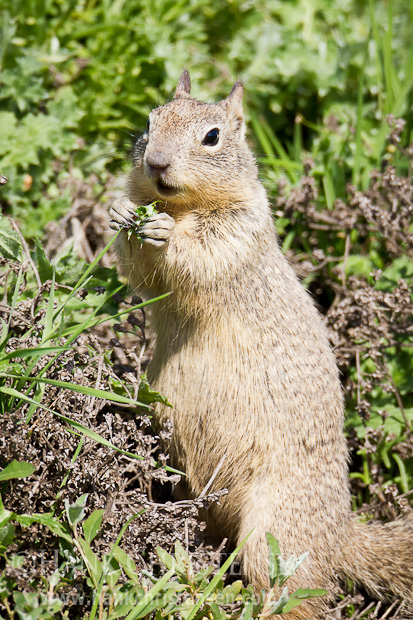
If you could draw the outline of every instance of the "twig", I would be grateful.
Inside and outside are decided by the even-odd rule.
[[[343,288],[345,289],[347,288],[346,271],[346,265],[348,260],[350,249],[350,234],[347,230],[346,235],[345,248],[343,260],[342,274],[342,278]]]
[[[359,406],[360,404],[361,396],[360,392],[361,388],[360,384],[361,382],[360,358],[360,352],[358,346],[356,349],[356,360],[357,380],[357,405]]]
[[[389,380],[393,388],[396,399],[400,409],[407,429],[411,429],[410,423],[407,418],[404,408],[403,402],[401,398],[400,394],[389,370],[387,366],[384,362],[381,367],[386,373]]]
[[[204,497],[210,488],[221,468],[227,456],[228,455],[224,454],[219,462],[207,484],[199,496],[198,499],[200,499]]]
[[[17,225],[12,218],[9,218],[10,223],[19,236],[21,242],[28,262],[33,270],[37,283],[38,288],[41,289],[42,283],[37,269],[30,255],[30,252],[26,242],[21,233]]]
[[[380,619],[380,620],[384,620],[390,613],[399,602],[399,599],[396,599]]]
[[[371,602],[368,606],[361,611],[361,612],[358,610],[351,616],[349,620],[356,620],[366,613],[368,610],[372,608],[375,604],[375,602]]]
[[[4,276],[4,292],[2,300],[1,305],[6,305],[7,308],[10,309],[8,305],[7,304],[8,295],[7,284],[9,275],[12,271],[13,270],[9,270]]]
[[[396,620],[397,617],[404,606],[405,604],[405,600],[402,600],[401,604],[400,605],[397,609],[394,615],[392,620]]]
[[[184,525],[185,541],[186,552],[189,553],[189,538],[188,523],[188,519],[185,519]]]
[[[211,559],[211,564],[213,564],[219,557],[228,540],[228,538],[224,538],[215,552]]]
[[[7,598],[6,598],[2,600],[3,603],[6,608],[9,618],[13,620],[14,616],[14,612],[11,608],[8,602]]]
[[[99,356],[98,369],[96,381],[95,385],[95,389],[99,389],[102,374],[103,362],[103,356]],[[93,407],[96,400],[96,396],[92,396],[89,407],[90,407],[90,410],[93,410]]]

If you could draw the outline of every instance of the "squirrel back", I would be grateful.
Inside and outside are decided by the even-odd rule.
[[[158,404],[155,413],[160,422],[172,416],[174,428],[170,449],[172,464],[187,473],[187,492],[198,497],[220,464],[211,491],[228,488],[228,495],[208,510],[207,518],[217,535],[237,543],[254,530],[241,552],[244,575],[257,589],[268,588],[266,531],[278,538],[283,555],[311,553],[289,582],[294,587],[329,588],[337,574],[347,574],[381,597],[389,590],[413,600],[413,521],[407,520],[388,525],[360,526],[351,513],[347,473],[348,453],[343,431],[343,402],[338,372],[322,319],[279,248],[266,193],[258,177],[257,165],[246,141],[242,105],[243,85],[237,81],[227,99],[213,105],[191,99],[189,73],[183,72],[173,100],[151,112],[147,132],[137,141],[128,197],[116,203],[111,210],[113,228],[130,227],[135,206],[158,201],[158,212],[139,228],[140,239],[123,231],[118,238],[119,259],[131,285],[149,299],[173,291],[172,295],[153,305],[152,321],[157,335],[154,355],[147,372],[152,385],[174,404],[173,412]],[[317,599],[308,601],[285,616],[290,619],[323,617],[323,602]]]

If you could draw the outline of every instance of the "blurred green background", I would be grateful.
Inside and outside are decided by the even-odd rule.
[[[403,116],[407,122],[406,142],[412,132],[413,36],[413,2],[394,0],[236,0],[228,2],[208,0],[0,0],[0,171],[11,180],[2,190],[2,204],[7,211],[19,219],[26,237],[38,236],[49,219],[59,218],[70,206],[70,195],[61,182],[69,173],[87,179],[92,172],[102,177],[124,166],[135,134],[145,126],[148,110],[169,98],[183,68],[190,69],[195,96],[210,101],[226,95],[235,79],[242,78],[246,87],[246,112],[267,187],[273,190],[279,177],[285,176],[289,184],[296,184],[302,172],[302,159],[310,154],[316,162],[324,200],[331,206],[336,198],[344,195],[347,180],[366,188],[371,169],[394,155],[385,149],[386,115]]]

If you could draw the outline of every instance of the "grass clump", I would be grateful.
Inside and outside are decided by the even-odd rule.
[[[284,562],[276,539],[268,533],[269,562],[272,585],[284,586],[278,601],[273,591],[256,596],[251,588],[245,588],[240,580],[225,587],[222,578],[244,543],[234,550],[220,568],[207,566],[195,571],[191,558],[179,541],[174,544],[174,556],[157,546],[158,563],[156,567],[139,571],[131,556],[120,546],[124,534],[133,520],[143,513],[134,514],[122,527],[114,543],[106,553],[97,553],[92,549],[94,540],[99,533],[104,515],[104,509],[95,510],[85,520],[85,509],[88,495],[84,494],[71,504],[66,499],[64,513],[59,516],[52,514],[18,515],[9,511],[0,502],[0,556],[6,565],[0,576],[0,599],[10,618],[16,613],[21,618],[43,618],[66,617],[78,609],[81,617],[107,619],[123,617],[129,620],[141,618],[173,618],[180,617],[190,620],[195,618],[210,617],[223,619],[231,617],[260,618],[279,613],[286,613],[306,599],[327,594],[324,590],[299,589],[290,594],[285,583],[306,558],[307,553],[297,558],[292,556]],[[12,552],[16,533],[16,524],[26,527],[36,523],[44,526],[59,539],[59,550],[40,577],[28,579],[30,590],[15,589],[15,575],[20,582],[25,571],[28,558]],[[20,463],[10,477],[24,477],[30,475],[26,464]],[[8,466],[2,473],[6,480]],[[80,580],[81,588],[75,586]]]

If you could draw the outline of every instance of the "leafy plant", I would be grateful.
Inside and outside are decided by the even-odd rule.
[[[1,596],[6,609],[11,610],[9,599],[13,596],[15,613],[35,618],[40,616],[53,617],[64,612],[64,599],[58,596],[66,584],[70,585],[75,567],[91,600],[89,619],[93,620],[99,612],[99,618],[115,619],[122,616],[130,620],[153,617],[173,618],[178,615],[186,620],[203,617],[224,618],[234,617],[230,609],[242,603],[242,619],[261,618],[276,614],[286,613],[306,599],[326,594],[325,590],[306,590],[300,589],[289,595],[286,583],[308,554],[284,561],[280,553],[277,540],[271,534],[267,534],[270,555],[269,564],[271,586],[284,587],[281,596],[277,601],[273,590],[259,597],[255,596],[251,588],[245,588],[239,580],[225,587],[222,578],[234,560],[246,539],[233,551],[219,569],[209,566],[195,572],[191,558],[178,541],[175,545],[175,554],[171,555],[159,546],[157,551],[161,564],[161,575],[145,570],[138,573],[135,563],[125,551],[119,546],[123,535],[133,519],[139,518],[139,514],[134,515],[122,528],[115,543],[108,553],[99,554],[92,550],[93,542],[100,532],[104,510],[96,510],[85,520],[86,495],[82,495],[73,504],[65,503],[65,520],[52,515],[17,515],[8,511],[0,504],[0,540],[4,540],[2,553],[6,558],[9,566],[19,570],[22,566],[17,556],[7,557],[7,549],[13,544],[15,531],[14,521],[26,527],[33,523],[39,523],[61,538],[61,561],[55,571],[46,578],[37,593],[15,591],[6,571],[0,577]]]
[[[135,210],[136,220],[136,224],[128,229],[128,240],[133,232],[137,235],[139,241],[140,239],[138,232],[137,232],[140,225],[144,220],[157,214],[158,212],[155,206],[161,201],[155,201],[154,203],[147,205],[137,206]]]
[[[1,319],[0,354],[0,414],[15,410],[21,402],[29,404],[25,423],[29,423],[36,409],[40,408],[51,413],[63,420],[76,431],[110,448],[117,449],[112,443],[84,425],[41,403],[45,385],[71,390],[96,398],[102,398],[115,403],[149,409],[149,403],[159,400],[168,403],[165,399],[150,388],[144,376],[142,384],[144,403],[118,393],[80,385],[70,382],[55,380],[47,377],[47,372],[58,360],[61,354],[68,351],[81,333],[102,322],[99,312],[113,296],[114,292],[110,290],[92,313],[88,302],[88,312],[68,328],[65,314],[75,296],[82,287],[93,279],[93,273],[103,255],[114,241],[116,236],[84,271],[71,291],[57,294],[55,282],[55,268],[48,260],[41,245],[37,243],[30,262],[37,276],[40,287],[38,298],[47,292],[47,299],[42,309],[39,301],[37,306],[38,318],[36,324],[28,328],[25,337],[26,341],[36,326],[37,333],[42,333],[38,347],[13,348],[8,351],[8,344],[12,333],[11,326],[13,314],[21,301],[23,278],[22,266],[17,275],[10,305],[8,323]],[[0,230],[0,241],[5,257],[19,259],[23,252],[19,237],[8,225],[3,224]],[[66,335],[65,346],[53,345],[53,340]],[[46,282],[47,275],[51,275],[52,279],[47,287],[43,287],[42,282]],[[143,457],[122,451],[127,456],[138,459]],[[43,367],[32,375],[40,362]],[[144,302],[131,310],[147,305]],[[116,318],[120,313],[104,319]],[[42,362],[49,356],[47,363]],[[58,298],[60,303],[56,304]]]

